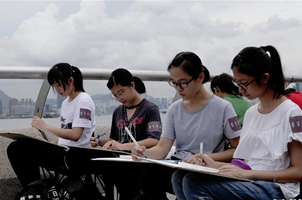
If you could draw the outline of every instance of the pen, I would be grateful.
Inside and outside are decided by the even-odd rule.
[[[127,127],[125,127],[125,129],[127,133],[130,137],[134,144],[138,147],[140,147],[140,146],[131,133]],[[144,153],[144,157],[147,158],[145,154]]]
[[[203,154],[203,143],[200,143],[200,153]],[[199,164],[202,165],[202,159],[201,157],[200,162]]]
[[[100,137],[104,136],[106,133],[102,133],[104,134],[98,134],[95,139],[95,140],[97,144],[98,145],[99,145],[99,141]]]

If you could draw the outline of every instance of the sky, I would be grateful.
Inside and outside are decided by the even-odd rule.
[[[182,51],[192,51],[198,55],[211,74],[232,73],[230,69],[231,61],[244,47],[272,45],[277,48],[281,56],[285,74],[288,77],[301,75],[302,68],[300,67],[302,47],[302,1],[211,1],[193,0],[189,1],[169,0],[112,1],[88,0],[78,1],[72,0],[58,1],[32,0],[6,1],[0,0],[0,66],[11,67],[25,66],[42,67],[50,67],[59,62],[67,62],[80,68],[115,69],[121,67],[131,70],[147,70],[166,71],[168,65],[175,55]],[[0,88],[8,95],[19,99],[24,98],[36,99],[43,80],[0,80]],[[147,93],[155,97],[173,97],[176,91],[165,82],[146,82]],[[89,95],[100,94],[106,94],[110,92],[106,87],[106,81],[85,81],[84,86]]]

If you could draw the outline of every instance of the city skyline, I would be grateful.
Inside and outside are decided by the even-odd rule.
[[[2,106],[3,102],[0,97],[0,103],[1,107],[0,112],[1,118],[8,117],[32,117],[35,113],[35,102],[30,98],[21,98],[20,100],[16,98],[9,98],[9,104],[8,109]],[[105,114],[112,114],[115,108],[122,104],[111,97],[111,93],[108,94],[104,94],[92,95],[92,97],[96,107],[96,115]],[[42,112],[44,117],[51,117],[58,116],[61,103],[66,98],[62,98],[59,94],[56,99],[52,98],[51,99],[47,99]],[[152,102],[158,106],[160,110],[166,110],[172,102],[173,97],[167,98],[161,98],[155,97],[155,98],[151,96],[146,94],[142,94],[142,96]]]

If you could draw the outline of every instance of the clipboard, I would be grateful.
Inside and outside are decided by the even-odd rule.
[[[194,172],[221,177],[243,181],[253,182],[252,181],[254,180],[245,179],[227,175],[221,174],[218,173],[218,169],[196,165],[188,163],[182,162],[181,161],[177,163],[171,162],[169,162],[165,160],[158,160],[146,158],[141,158],[141,161],[133,161],[132,159],[126,158],[95,158],[91,160],[95,162],[100,161],[119,162],[130,162],[134,163],[151,164],[156,164],[180,170],[184,170]]]
[[[119,157],[119,155],[131,155],[131,152],[115,150],[106,149],[101,147],[96,148],[79,146],[64,145],[60,145],[54,144],[53,143],[30,136],[21,133],[13,132],[0,132],[0,136],[14,140],[21,141],[27,141],[37,145],[44,145],[43,147],[63,148],[67,151],[79,152],[77,153],[82,154],[83,154],[87,155],[92,158],[99,157]]]
[[[52,143],[48,141],[39,139],[31,136],[26,135],[21,133],[13,132],[0,132],[0,136],[10,139],[18,141],[26,141],[40,145],[44,145],[51,146],[55,148],[63,148],[67,150],[68,150],[68,147],[55,144]]]
[[[92,147],[75,146],[67,145],[67,147],[71,150],[69,151],[77,152],[82,155],[85,154],[91,158],[96,158],[100,157],[107,158],[115,158],[120,156],[121,155],[131,155],[131,152],[129,151],[116,150],[106,149],[102,147],[99,146],[94,148]]]

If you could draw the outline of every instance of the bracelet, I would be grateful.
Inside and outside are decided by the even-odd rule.
[[[276,182],[278,178],[278,175],[277,170],[274,170],[274,173],[273,182]]]

